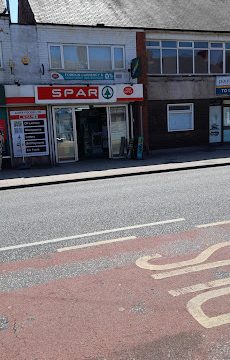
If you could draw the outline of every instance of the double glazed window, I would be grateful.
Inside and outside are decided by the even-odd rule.
[[[195,41],[146,41],[148,60],[148,74],[172,74],[221,74],[230,73],[230,43],[217,42]]]
[[[167,106],[168,122],[168,130],[169,132],[178,131],[183,131],[194,130],[194,121],[193,108],[193,104],[168,104]]]
[[[49,45],[50,63],[50,69],[61,69],[73,71],[88,70],[108,71],[109,70],[121,70],[125,68],[124,53],[124,47],[120,46],[116,46],[78,45],[60,45],[53,44]]]

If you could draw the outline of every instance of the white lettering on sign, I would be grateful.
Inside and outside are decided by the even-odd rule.
[[[64,97],[68,97],[69,95],[73,95],[74,94],[74,90],[72,89],[64,89]]]
[[[89,89],[89,96],[93,96],[97,97],[98,93],[97,89]]]
[[[52,89],[52,96],[55,98],[61,98],[61,89]]]
[[[230,247],[230,242],[223,242],[209,247],[193,259],[179,262],[159,265],[150,263],[151,260],[162,257],[159,253],[152,256],[146,256],[141,258],[136,261],[136,265],[141,268],[158,272],[151,276],[156,280],[158,280],[180,275],[197,272],[209,269],[230,265],[230,259],[213,262],[203,263],[213,254],[220,249]],[[209,300],[226,295],[230,295],[230,287],[223,287],[230,284],[230,279],[229,277],[222,280],[209,281],[208,283],[201,283],[175,290],[168,291],[171,296],[177,296],[222,286],[222,288],[214,290],[210,290],[200,294],[188,301],[187,306],[188,311],[199,324],[206,328],[211,328],[226,324],[230,324],[230,313],[228,313],[212,317],[207,316],[201,308],[202,305]]]
[[[77,97],[82,96],[86,97],[86,94],[83,89],[79,89],[76,93],[76,95]]]

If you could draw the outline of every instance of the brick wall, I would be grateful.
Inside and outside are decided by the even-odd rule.
[[[35,24],[35,21],[33,13],[29,4],[28,0],[18,0],[18,20],[19,24]]]

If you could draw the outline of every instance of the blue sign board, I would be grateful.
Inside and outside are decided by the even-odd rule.
[[[216,78],[216,95],[230,96],[230,76],[220,76]]]
[[[226,95],[224,96],[229,95],[230,97],[230,88],[228,87],[217,87],[216,90],[216,95]]]
[[[75,72],[52,72],[51,74],[51,78],[54,80],[69,80],[69,81],[73,80],[77,80],[84,81],[84,80],[88,81],[113,80],[114,80],[114,73],[112,72],[99,73],[93,72],[84,72],[86,73],[80,72],[81,73]]]

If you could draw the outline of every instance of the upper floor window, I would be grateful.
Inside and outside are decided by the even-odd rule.
[[[148,61],[148,74],[155,74],[170,75],[179,74],[221,74],[230,73],[230,43],[199,41],[173,41],[146,41]]]
[[[85,70],[95,70],[102,71],[117,70],[121,70],[125,68],[124,53],[124,46],[109,46],[87,45],[65,45],[49,44],[50,66],[51,69],[61,69],[74,71]]]

